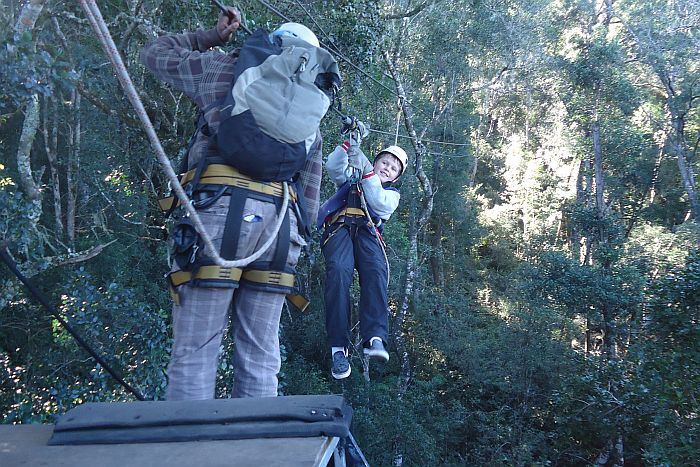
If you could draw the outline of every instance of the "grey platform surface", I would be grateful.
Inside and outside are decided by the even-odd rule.
[[[26,466],[91,467],[126,467],[130,466],[149,467],[212,467],[216,466],[259,467],[325,466],[339,441],[337,437],[320,436],[303,438],[279,438],[137,444],[104,444],[69,446],[50,446],[46,444],[53,432],[53,425],[30,424],[26,425],[0,425],[0,467]]]

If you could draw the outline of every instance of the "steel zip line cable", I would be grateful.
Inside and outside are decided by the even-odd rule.
[[[320,44],[327,49],[340,58],[345,62],[364,76],[383,88],[396,97],[401,98],[395,90],[390,88],[370,75],[342,54],[335,45],[329,46],[332,42],[327,43],[319,40]],[[269,10],[287,22],[293,22],[293,20],[281,12],[273,6],[264,0],[256,0]],[[330,39],[329,35],[320,25],[309,11],[299,0],[294,0],[297,4],[326,37]],[[469,143],[452,143],[420,139],[420,142],[428,142],[434,144],[438,144],[456,146],[469,146]],[[409,102],[408,105],[423,114],[424,112],[416,107],[415,105]],[[377,133],[390,134],[377,130],[373,130],[369,130]],[[400,137],[412,139],[410,136],[398,135]],[[445,154],[431,153],[432,154],[444,155]],[[454,156],[457,157],[466,157],[464,156]]]
[[[346,57],[334,46],[332,48],[326,43],[319,41],[322,46],[327,49],[332,49],[336,55],[364,76],[394,95],[394,96],[399,97],[396,91],[392,89],[369,74]],[[280,17],[288,22],[292,22],[292,20],[264,0],[256,0],[261,4]],[[318,24],[309,12],[308,12],[302,7],[307,14],[315,24]],[[328,35],[321,29],[328,38]]]

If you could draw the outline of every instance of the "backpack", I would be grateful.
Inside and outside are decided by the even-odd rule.
[[[295,37],[287,36],[270,36],[264,29],[259,29],[247,39],[234,66],[234,74],[231,88],[220,107],[220,122],[216,137],[218,152],[224,163],[233,166],[246,175],[261,181],[281,181],[290,180],[303,169],[309,149],[316,138],[320,122],[331,104],[335,91],[339,88],[341,81],[337,62],[328,52]]]

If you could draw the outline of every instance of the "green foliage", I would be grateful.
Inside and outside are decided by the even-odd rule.
[[[8,33],[0,34],[0,39],[4,45],[0,50],[0,68],[3,72],[0,76],[0,86],[4,90],[0,99],[0,113],[12,112],[22,105],[32,94],[52,95],[57,85],[70,85],[71,81],[77,78],[77,74],[72,70],[67,62],[60,55],[61,51],[54,51],[58,55],[52,55],[48,50],[36,50],[32,36],[30,32],[26,32],[12,39]]]
[[[0,186],[0,241],[13,245],[16,250],[26,253],[28,257],[39,259],[42,253],[42,250],[35,250],[32,248],[35,241],[33,229],[33,221],[35,221],[39,214],[36,204],[26,199],[21,192],[17,190],[15,185],[11,178],[3,178],[4,182]],[[6,173],[0,170],[0,175]]]
[[[117,384],[105,370],[99,367],[56,320],[50,318],[46,310],[32,308],[26,298],[11,303],[3,312],[5,322],[22,326],[31,331],[23,336],[16,333],[3,336],[3,349],[13,349],[4,362],[4,370],[14,376],[9,379],[12,395],[3,407],[2,416],[6,422],[47,420],[77,404],[88,401],[123,400],[133,397]],[[56,290],[61,290],[59,313],[91,347],[127,380],[149,398],[158,398],[164,389],[166,381],[163,370],[168,356],[168,337],[165,313],[147,303],[132,290],[116,283],[110,283],[106,287],[95,285],[94,279],[85,269],[80,268],[62,284],[55,284]]]
[[[700,407],[696,396],[700,377],[700,328],[698,313],[700,306],[700,254],[695,247],[689,251],[685,260],[670,267],[650,288],[647,305],[640,325],[647,338],[636,343],[631,350],[633,358],[640,363],[634,370],[632,383],[638,386],[631,404],[627,404],[636,412],[629,417],[635,425],[645,428],[635,438],[644,462],[656,465],[681,465],[694,462],[699,453],[698,442],[700,434],[695,418]]]
[[[699,456],[697,419],[700,364],[698,223],[686,220],[688,201],[672,148],[665,137],[669,104],[685,111],[685,138],[696,142],[700,119],[692,97],[698,71],[697,5],[631,0],[615,2],[609,24],[605,7],[585,0],[442,2],[429,4],[405,21],[385,17],[416,5],[354,0],[278,4],[289,18],[309,25],[328,48],[340,52],[363,72],[342,59],[344,110],[366,120],[375,131],[363,144],[368,156],[395,139],[413,155],[380,50],[395,51],[415,128],[429,151],[421,162],[434,191],[432,216],[418,233],[417,269],[408,272],[411,233],[426,197],[409,168],[399,185],[403,201],[384,231],[391,270],[390,317],[395,318],[405,299],[409,308],[400,328],[391,328],[389,364],[371,366],[369,384],[363,379],[359,350],[352,353],[353,376],[342,382],[332,379],[324,332],[323,259],[316,237],[298,268],[297,284],[312,301],[308,311],[282,310],[280,394],[343,393],[355,408],[353,431],[371,465],[429,465],[592,465],[612,444],[621,435],[627,464],[692,465]],[[0,242],[88,341],[149,398],[163,398],[169,349],[169,298],[162,277],[166,269],[166,224],[154,201],[166,188],[142,129],[133,126],[134,115],[77,3],[53,5],[50,12],[73,48],[66,51],[46,10],[32,33],[13,38],[10,27],[1,31],[0,72]],[[26,292],[3,266],[0,281],[0,415],[5,423],[45,422],[80,402],[131,399]],[[167,153],[177,167],[194,124],[194,107],[188,98],[157,81],[139,65],[138,50],[157,33],[212,28],[218,13],[207,0],[153,0],[134,13],[124,1],[100,5]],[[31,203],[23,193],[15,160],[25,99],[35,93],[55,99],[56,107],[42,106],[42,120],[31,151],[31,169],[42,189],[40,200]],[[68,180],[69,143],[76,116],[68,92],[77,78],[82,85],[80,165],[71,187]],[[223,341],[216,395],[227,398],[235,381],[231,360],[236,345],[228,334]],[[283,21],[256,1],[242,5],[249,27],[274,28]],[[604,210],[596,206],[591,124],[599,125]],[[68,188],[77,196],[76,241],[70,245],[56,222],[65,228]],[[322,126],[326,154],[342,139],[337,119],[329,113]],[[98,255],[77,265],[61,262],[60,257],[108,244]],[[58,178],[51,178],[48,153],[55,121]],[[56,220],[53,190],[58,179],[64,218]],[[1,24],[12,25],[14,3],[0,7]],[[664,95],[663,70],[673,81],[673,100]],[[397,335],[405,340],[406,360],[394,350]],[[321,198],[329,198],[335,188],[324,178]],[[357,315],[359,285],[352,286],[353,313]],[[412,296],[404,297],[408,279],[413,280]],[[246,34],[239,33],[232,47],[240,45]]]

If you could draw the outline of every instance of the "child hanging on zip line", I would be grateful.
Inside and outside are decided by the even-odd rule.
[[[321,208],[317,224],[324,227],[321,243],[326,266],[324,298],[325,304],[326,333],[331,352],[332,376],[336,379],[344,379],[350,375],[351,369],[348,357],[348,349],[351,344],[351,322],[350,289],[353,279],[354,268],[358,271],[361,291],[359,309],[360,332],[365,356],[387,362],[390,356],[386,350],[388,331],[388,263],[381,234],[385,223],[398,206],[400,198],[399,191],[391,186],[404,172],[407,164],[407,153],[396,144],[379,151],[372,164],[359,147],[361,140],[368,132],[361,122],[353,122],[355,127],[347,141],[338,146],[328,157],[326,164],[329,175],[339,190]]]

